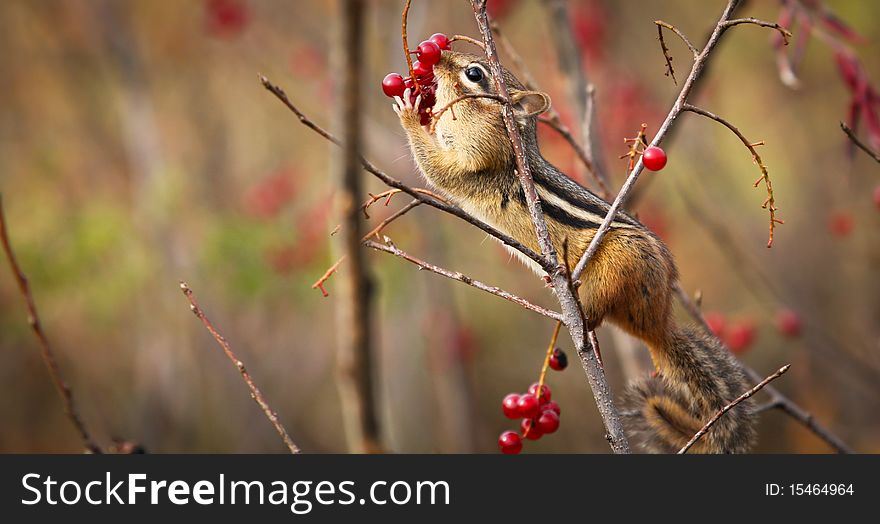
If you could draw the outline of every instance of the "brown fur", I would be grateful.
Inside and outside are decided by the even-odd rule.
[[[677,450],[719,409],[748,388],[738,363],[714,340],[674,325],[671,318],[671,307],[677,272],[671,255],[660,239],[630,216],[620,213],[585,271],[581,293],[591,328],[607,319],[647,343],[658,373],[655,378],[640,380],[630,386],[626,399],[633,404],[624,414],[630,430],[649,452],[671,452]],[[415,110],[398,111],[416,162],[429,182],[449,195],[467,211],[511,236],[536,251],[540,250],[515,169],[513,150],[506,132],[499,103],[490,99],[472,98],[458,102],[452,111],[445,112],[437,123],[434,134],[420,124]],[[610,205],[567,177],[542,157],[537,145],[536,114],[549,107],[549,96],[528,90],[505,70],[505,80],[509,88],[532,174],[542,199],[548,230],[558,252],[563,253],[563,244],[568,243],[568,265],[573,268],[589,244]],[[464,93],[496,93],[484,58],[446,51],[435,69],[438,108]],[[750,405],[744,402],[721,419],[692,450],[707,452],[746,452],[754,437]],[[467,80],[462,71],[474,65],[481,65],[486,80],[478,84]]]

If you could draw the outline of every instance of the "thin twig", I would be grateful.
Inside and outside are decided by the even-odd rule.
[[[763,390],[770,395],[771,401],[767,406],[779,409],[793,418],[832,447],[837,453],[848,454],[853,453],[852,449],[830,430],[817,422],[812,414],[802,408],[778,390],[772,386],[767,386]],[[692,318],[697,322],[707,335],[715,337],[702,313],[682,288],[678,285],[675,290],[679,301]],[[744,370],[751,380],[760,380],[761,376],[755,371],[741,363]],[[723,343],[722,347],[729,351]]]
[[[658,146],[666,135],[673,123],[681,112],[696,81],[702,74],[708,59],[718,42],[725,28],[724,23],[730,19],[741,0],[729,0],[729,1],[704,48],[695,58],[691,70],[666,118],[649,145]],[[634,186],[644,167],[642,159],[640,158],[611,205],[610,209],[586,250],[575,267],[572,277],[576,281],[584,271],[587,264],[597,251],[601,242],[607,233],[619,209]]]
[[[484,44],[478,40],[468,36],[462,35],[454,35],[448,40],[450,44],[451,43],[457,41],[462,41],[470,43],[479,47],[482,49],[485,49]]]
[[[329,294],[324,287],[324,285],[329,278],[336,272],[347,256],[343,255],[333,264],[328,268],[325,272],[311,287],[313,289],[319,289],[325,298],[329,296]]]
[[[92,453],[98,454],[102,453],[101,449],[92,439],[76,407],[71,389],[64,379],[47,337],[42,327],[27,277],[21,269],[13,252],[8,234],[3,207],[2,196],[0,194],[0,241],[21,294],[25,302],[28,314],[28,321],[38,341],[42,358],[51,379],[62,401],[65,413],[79,435],[86,450]]]
[[[755,386],[721,409],[678,451],[678,454],[684,454],[704,435],[708,432],[711,427],[727,412],[743,401],[749,398],[766,386],[772,381],[784,374],[790,368],[790,364],[782,367],[774,373],[763,380]]]
[[[228,358],[236,367],[250,391],[251,396],[260,407],[276,430],[284,443],[292,454],[297,454],[301,451],[292,440],[276,414],[269,406],[240,359],[236,355],[227,341],[216,329],[201,309],[192,291],[186,282],[180,280],[180,287],[190,304],[190,309],[199,319],[221,347]]]
[[[660,43],[662,52],[664,56],[666,63],[666,71],[665,75],[670,76],[676,86],[677,85],[677,81],[675,77],[674,69],[672,65],[672,57],[670,56],[668,47],[666,45],[663,35],[662,27],[659,23],[657,26],[658,32],[658,39]]]
[[[369,240],[365,240],[362,244],[372,249],[389,253],[404,259],[418,266],[420,270],[426,270],[466,284],[519,305],[526,309],[558,321],[562,320],[561,314],[534,304],[522,298],[495,286],[491,286],[456,271],[450,271],[415,257],[397,248],[387,236],[384,244]]]
[[[872,158],[880,164],[880,154],[879,154],[868,147],[865,143],[860,140],[852,129],[845,123],[841,121],[840,124],[841,129],[843,130],[852,142],[866,153]]]
[[[378,238],[379,233],[390,223],[404,215],[408,212],[422,203],[420,200],[413,200],[412,201],[391,215],[380,222],[375,228],[370,231],[363,237],[362,242],[374,236]]]
[[[457,97],[437,110],[432,112],[432,122],[430,126],[430,133],[433,134],[437,123],[438,123],[441,115],[451,108],[457,103],[467,99],[472,99],[481,98],[494,100],[498,102],[505,102],[501,96],[489,93],[468,93]],[[454,110],[452,117],[455,120]]]
[[[778,31],[782,37],[784,45],[788,45],[791,34],[789,31],[777,23],[773,22],[768,22],[750,17],[748,18],[744,18],[729,20],[724,23],[721,30],[725,30],[736,25],[745,24],[750,24],[757,25],[762,27],[774,29]]]
[[[683,105],[682,110],[692,112],[706,117],[722,124],[734,133],[751,153],[754,161],[761,173],[761,177],[754,183],[754,188],[763,181],[765,184],[768,197],[761,206],[769,211],[769,237],[767,245],[768,248],[772,247],[774,230],[777,224],[784,224],[783,220],[776,218],[776,211],[775,200],[771,180],[766,167],[756,149],[756,146],[763,145],[763,142],[754,143],[750,141],[731,123],[715,114],[687,103]]]
[[[594,353],[588,349],[587,330],[582,306],[570,284],[569,272],[560,263],[546,224],[528,163],[517,123],[491,31],[489,26],[485,0],[471,0],[472,8],[485,45],[488,64],[495,84],[496,92],[505,99],[502,109],[502,116],[514,153],[517,172],[546,266],[551,270],[547,272],[562,310],[562,319],[568,330],[580,358],[606,431],[608,441],[614,453],[630,453],[629,445],[603,371],[596,360]]]
[[[361,158],[361,163],[364,169],[375,176],[390,187],[399,189],[425,204],[457,217],[471,224],[538,263],[545,270],[552,271],[552,266],[547,266],[545,259],[540,255],[521,243],[490,225],[472,216],[460,208],[422,193],[426,190],[413,188],[394,178],[379,169],[365,158]],[[273,84],[265,77],[260,75],[261,84],[295,114],[302,124],[311,129],[335,145],[341,146],[341,142],[336,137],[313,122],[291,103],[284,90]]]
[[[654,23],[659,27],[664,27],[674,32],[681,39],[691,52],[694,58],[697,58],[700,53],[698,49],[694,46],[683,32],[673,25],[664,21],[660,20],[655,20]]]
[[[401,31],[402,37],[403,52],[405,56],[407,64],[407,69],[409,76],[415,80],[415,75],[413,70],[412,59],[410,55],[410,50],[408,46],[407,35],[407,28],[408,12],[411,4],[411,0],[406,0],[404,8],[402,12],[402,27]],[[421,93],[421,86],[419,82],[414,82],[415,86],[415,93],[417,94]]]

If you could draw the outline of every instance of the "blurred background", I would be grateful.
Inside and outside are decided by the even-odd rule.
[[[235,370],[191,312],[177,282],[187,279],[206,313],[230,342],[299,446],[308,452],[347,452],[343,413],[337,388],[335,276],[326,283],[328,298],[310,286],[335,259],[330,233],[340,221],[331,205],[339,150],[303,126],[257,81],[262,72],[315,121],[338,133],[337,106],[347,94],[340,89],[340,3],[331,1],[211,0],[50,0],[0,2],[0,90],[0,185],[13,247],[31,283],[44,326],[86,423],[102,446],[117,438],[138,442],[152,452],[279,452],[284,449]],[[868,2],[802,0],[790,20],[793,44],[777,52],[773,30],[741,25],[726,35],[692,101],[734,122],[759,148],[773,181],[780,218],[772,250],[767,248],[766,194],[747,150],[727,129],[702,117],[684,113],[665,146],[670,162],[662,172],[642,174],[632,211],[670,244],[688,293],[699,292],[712,325],[747,364],[764,376],[789,362],[792,370],[774,384],[860,452],[880,451],[880,165],[851,147],[837,122],[858,120],[861,139],[876,149],[880,143],[877,88],[880,78],[880,5]],[[497,434],[517,425],[501,415],[501,399],[536,382],[553,323],[506,302],[379,252],[367,254],[375,284],[375,387],[382,446],[392,452],[497,452]],[[625,177],[624,140],[646,122],[650,138],[669,109],[690,66],[689,52],[672,33],[665,33],[680,86],[667,77],[654,19],[672,22],[701,47],[724,7],[724,1],[569,1],[569,25],[596,93],[598,133],[615,192]],[[82,449],[42,363],[20,294],[4,260],[0,277],[0,448],[7,452],[77,452]],[[552,309],[559,308],[540,280],[478,229],[422,205],[385,231],[399,247],[421,258],[504,288]],[[402,132],[379,85],[385,73],[406,69],[400,43],[401,0],[366,1],[362,106],[366,156],[391,175],[421,187]],[[559,67],[553,35],[561,30],[542,0],[490,0],[491,12],[577,137],[582,123]],[[559,432],[526,445],[526,451],[607,453],[602,424],[569,339],[559,337],[572,365],[547,379],[564,414]],[[414,2],[408,23],[411,47],[434,32],[478,36],[470,5],[464,2]],[[829,453],[829,446],[779,411],[762,414],[757,452]],[[618,395],[632,373],[644,373],[645,349],[607,326],[599,330],[608,379]],[[552,130],[541,128],[543,153],[572,177],[590,183],[569,146]],[[751,0],[737,14],[775,21],[784,17],[794,2]],[[371,207],[369,228],[409,200]],[[365,189],[376,194],[386,188],[364,172]]]

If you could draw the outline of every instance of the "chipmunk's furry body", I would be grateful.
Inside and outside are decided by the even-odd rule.
[[[748,389],[740,366],[715,340],[674,324],[670,311],[677,272],[671,255],[662,241],[636,220],[620,212],[582,277],[581,294],[591,329],[607,319],[646,343],[658,372],[655,376],[632,383],[626,395],[630,405],[624,413],[628,427],[649,452],[674,452],[684,445],[719,409]],[[417,112],[400,98],[395,106],[417,163],[429,182],[449,195],[462,208],[540,253],[539,245],[516,171],[514,154],[501,115],[501,106],[496,100],[470,97],[457,103],[437,121],[434,134],[420,124]],[[550,107],[548,95],[526,90],[516,78],[505,71],[505,80],[510,92],[527,157],[552,241],[560,255],[566,242],[570,268],[575,266],[607,213],[610,205],[563,174],[541,156],[537,143],[536,116]],[[466,93],[495,93],[495,85],[485,60],[474,56],[446,51],[435,68],[437,108]],[[695,452],[747,452],[754,437],[751,405],[745,401],[728,413],[692,448]]]

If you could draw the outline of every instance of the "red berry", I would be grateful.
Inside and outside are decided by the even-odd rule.
[[[878,210],[880,210],[880,186],[876,186],[874,190],[873,195],[873,199],[874,203]]]
[[[445,34],[441,33],[436,33],[431,36],[428,40],[435,43],[442,50],[450,50],[451,46],[448,38]]]
[[[558,429],[560,421],[558,414],[551,410],[546,410],[539,415],[539,416],[536,420],[535,426],[543,434],[549,434],[553,433]]]
[[[433,75],[433,66],[422,62],[418,60],[412,63],[413,71],[414,75],[421,80],[429,75]]]
[[[830,230],[835,236],[842,237],[847,237],[852,232],[853,226],[853,218],[849,213],[843,212],[837,212],[831,216],[829,224]]]
[[[748,349],[754,340],[755,336],[755,328],[754,323],[750,320],[745,320],[730,327],[726,340],[728,346],[733,353],[741,353]]]
[[[644,152],[642,157],[644,166],[651,171],[658,171],[664,168],[667,162],[667,157],[665,152],[661,148],[654,146],[649,146]]]
[[[539,412],[540,407],[537,398],[531,392],[520,396],[517,403],[518,412],[520,417],[530,419],[536,416]]]
[[[394,73],[390,73],[384,77],[382,84],[382,88],[385,95],[389,97],[402,96],[405,89],[406,88],[404,79],[400,74]]]
[[[520,396],[515,393],[511,393],[504,397],[502,404],[503,413],[507,418],[514,419],[520,418],[518,403]]]
[[[431,124],[432,118],[431,114],[429,112],[425,111],[420,111],[419,115],[420,117],[420,125],[425,126],[427,126]]]
[[[781,309],[776,316],[776,324],[779,331],[784,335],[790,337],[796,337],[800,334],[801,328],[801,323],[800,316],[795,312],[789,309]]]
[[[561,415],[561,411],[560,407],[556,401],[549,401],[548,403],[542,406],[542,410],[545,411],[552,411],[556,413],[557,415]]]
[[[520,429],[522,434],[524,438],[531,440],[536,440],[540,439],[543,433],[537,424],[535,419],[531,418],[527,418],[522,420]]]
[[[705,316],[706,323],[708,324],[709,328],[716,337],[724,337],[726,326],[726,321],[724,315],[718,312],[708,312]]]
[[[419,62],[432,66],[440,61],[441,55],[441,49],[439,45],[431,40],[427,40],[420,43],[417,49],[417,55]]]
[[[541,393],[539,398],[538,393],[538,383],[534,383],[528,388],[528,393],[538,398],[542,405],[550,401],[552,397],[551,389],[545,384],[541,387]]]
[[[522,442],[520,436],[516,432],[510,431],[505,431],[500,436],[498,441],[500,449],[504,454],[519,454],[522,449]]]
[[[558,371],[562,371],[566,368],[568,364],[567,355],[559,348],[555,348],[549,360],[549,366],[553,369]]]

